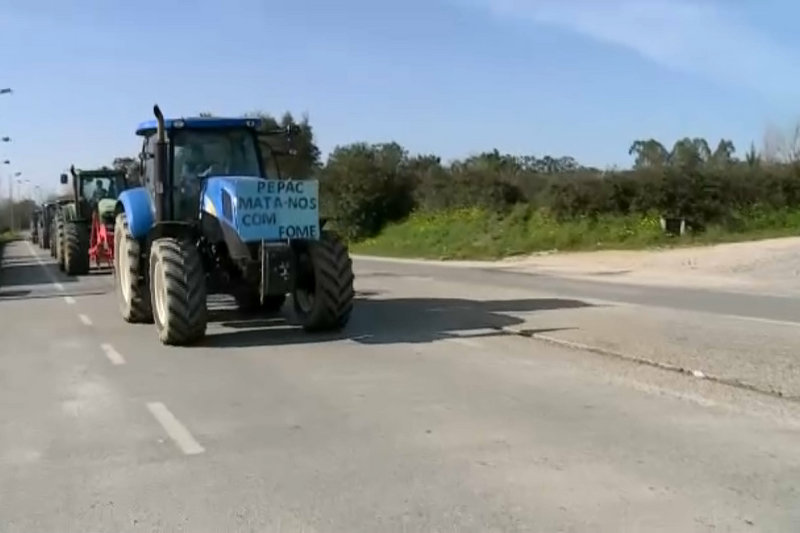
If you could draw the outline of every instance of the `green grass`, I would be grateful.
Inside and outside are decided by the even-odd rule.
[[[669,237],[662,232],[658,216],[607,216],[595,220],[585,219],[559,223],[542,211],[536,211],[526,206],[520,206],[505,216],[477,209],[463,209],[439,213],[416,213],[403,222],[388,226],[377,237],[351,244],[353,253],[400,257],[438,259],[495,259],[541,251],[562,250],[637,249],[708,244],[800,235],[800,211],[767,211],[755,209],[740,218],[735,231],[721,227],[710,227],[702,234],[693,236]]]

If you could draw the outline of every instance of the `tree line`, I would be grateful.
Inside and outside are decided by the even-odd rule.
[[[435,154],[411,154],[398,143],[356,143],[336,147],[323,162],[308,116],[298,120],[289,112],[278,119],[263,113],[249,113],[263,119],[266,128],[295,125],[301,128],[291,151],[280,137],[260,137],[267,170],[274,174],[277,166],[283,176],[300,179],[312,177],[320,181],[322,214],[331,218],[339,231],[352,240],[375,236],[386,224],[402,220],[415,211],[438,211],[469,207],[495,211],[500,216],[521,204],[532,210],[546,210],[551,217],[566,219],[655,214],[685,218],[696,231],[712,224],[733,228],[754,211],[800,209],[800,151],[796,160],[756,151],[754,144],[740,156],[732,141],[723,138],[714,144],[700,138],[682,138],[669,148],[655,139],[634,140],[627,151],[635,161],[630,169],[601,169],[582,165],[572,156],[505,155],[496,149],[447,163]],[[135,180],[138,158],[126,156],[113,159],[113,167],[126,169]]]

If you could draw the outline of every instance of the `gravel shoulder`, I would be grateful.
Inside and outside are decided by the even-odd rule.
[[[506,270],[524,273],[535,273],[616,283],[742,290],[752,290],[771,294],[800,293],[800,237],[793,237],[749,242],[659,250],[538,253],[530,256],[510,258],[498,261],[453,261],[446,264],[456,267],[475,267]]]

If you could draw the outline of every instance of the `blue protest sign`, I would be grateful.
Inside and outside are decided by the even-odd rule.
[[[236,228],[243,241],[250,242],[265,240],[308,239],[315,240],[320,236],[319,217],[318,181],[314,180],[286,180],[263,179],[259,180],[242,180],[236,184]]]

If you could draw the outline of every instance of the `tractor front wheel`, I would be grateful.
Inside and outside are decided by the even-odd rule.
[[[353,307],[354,291],[354,277],[350,255],[346,245],[332,233],[324,232],[320,241],[309,241],[302,244],[298,254],[296,287],[293,296],[294,310],[303,328],[307,331],[339,331],[348,324]]]
[[[63,259],[65,272],[69,275],[84,275],[88,274],[90,269],[89,258],[89,237],[87,225],[73,222],[69,222],[65,224],[64,234]]]
[[[141,255],[141,245],[130,233],[125,213],[120,213],[117,217],[114,235],[115,246],[114,267],[115,287],[120,311],[124,320],[130,323],[153,323],[153,316],[147,284],[142,281],[143,277]]]
[[[207,324],[206,279],[200,255],[195,245],[189,241],[172,238],[159,238],[154,241],[151,248],[150,265],[151,304],[160,341],[166,345],[187,345],[197,342],[205,336]]]

